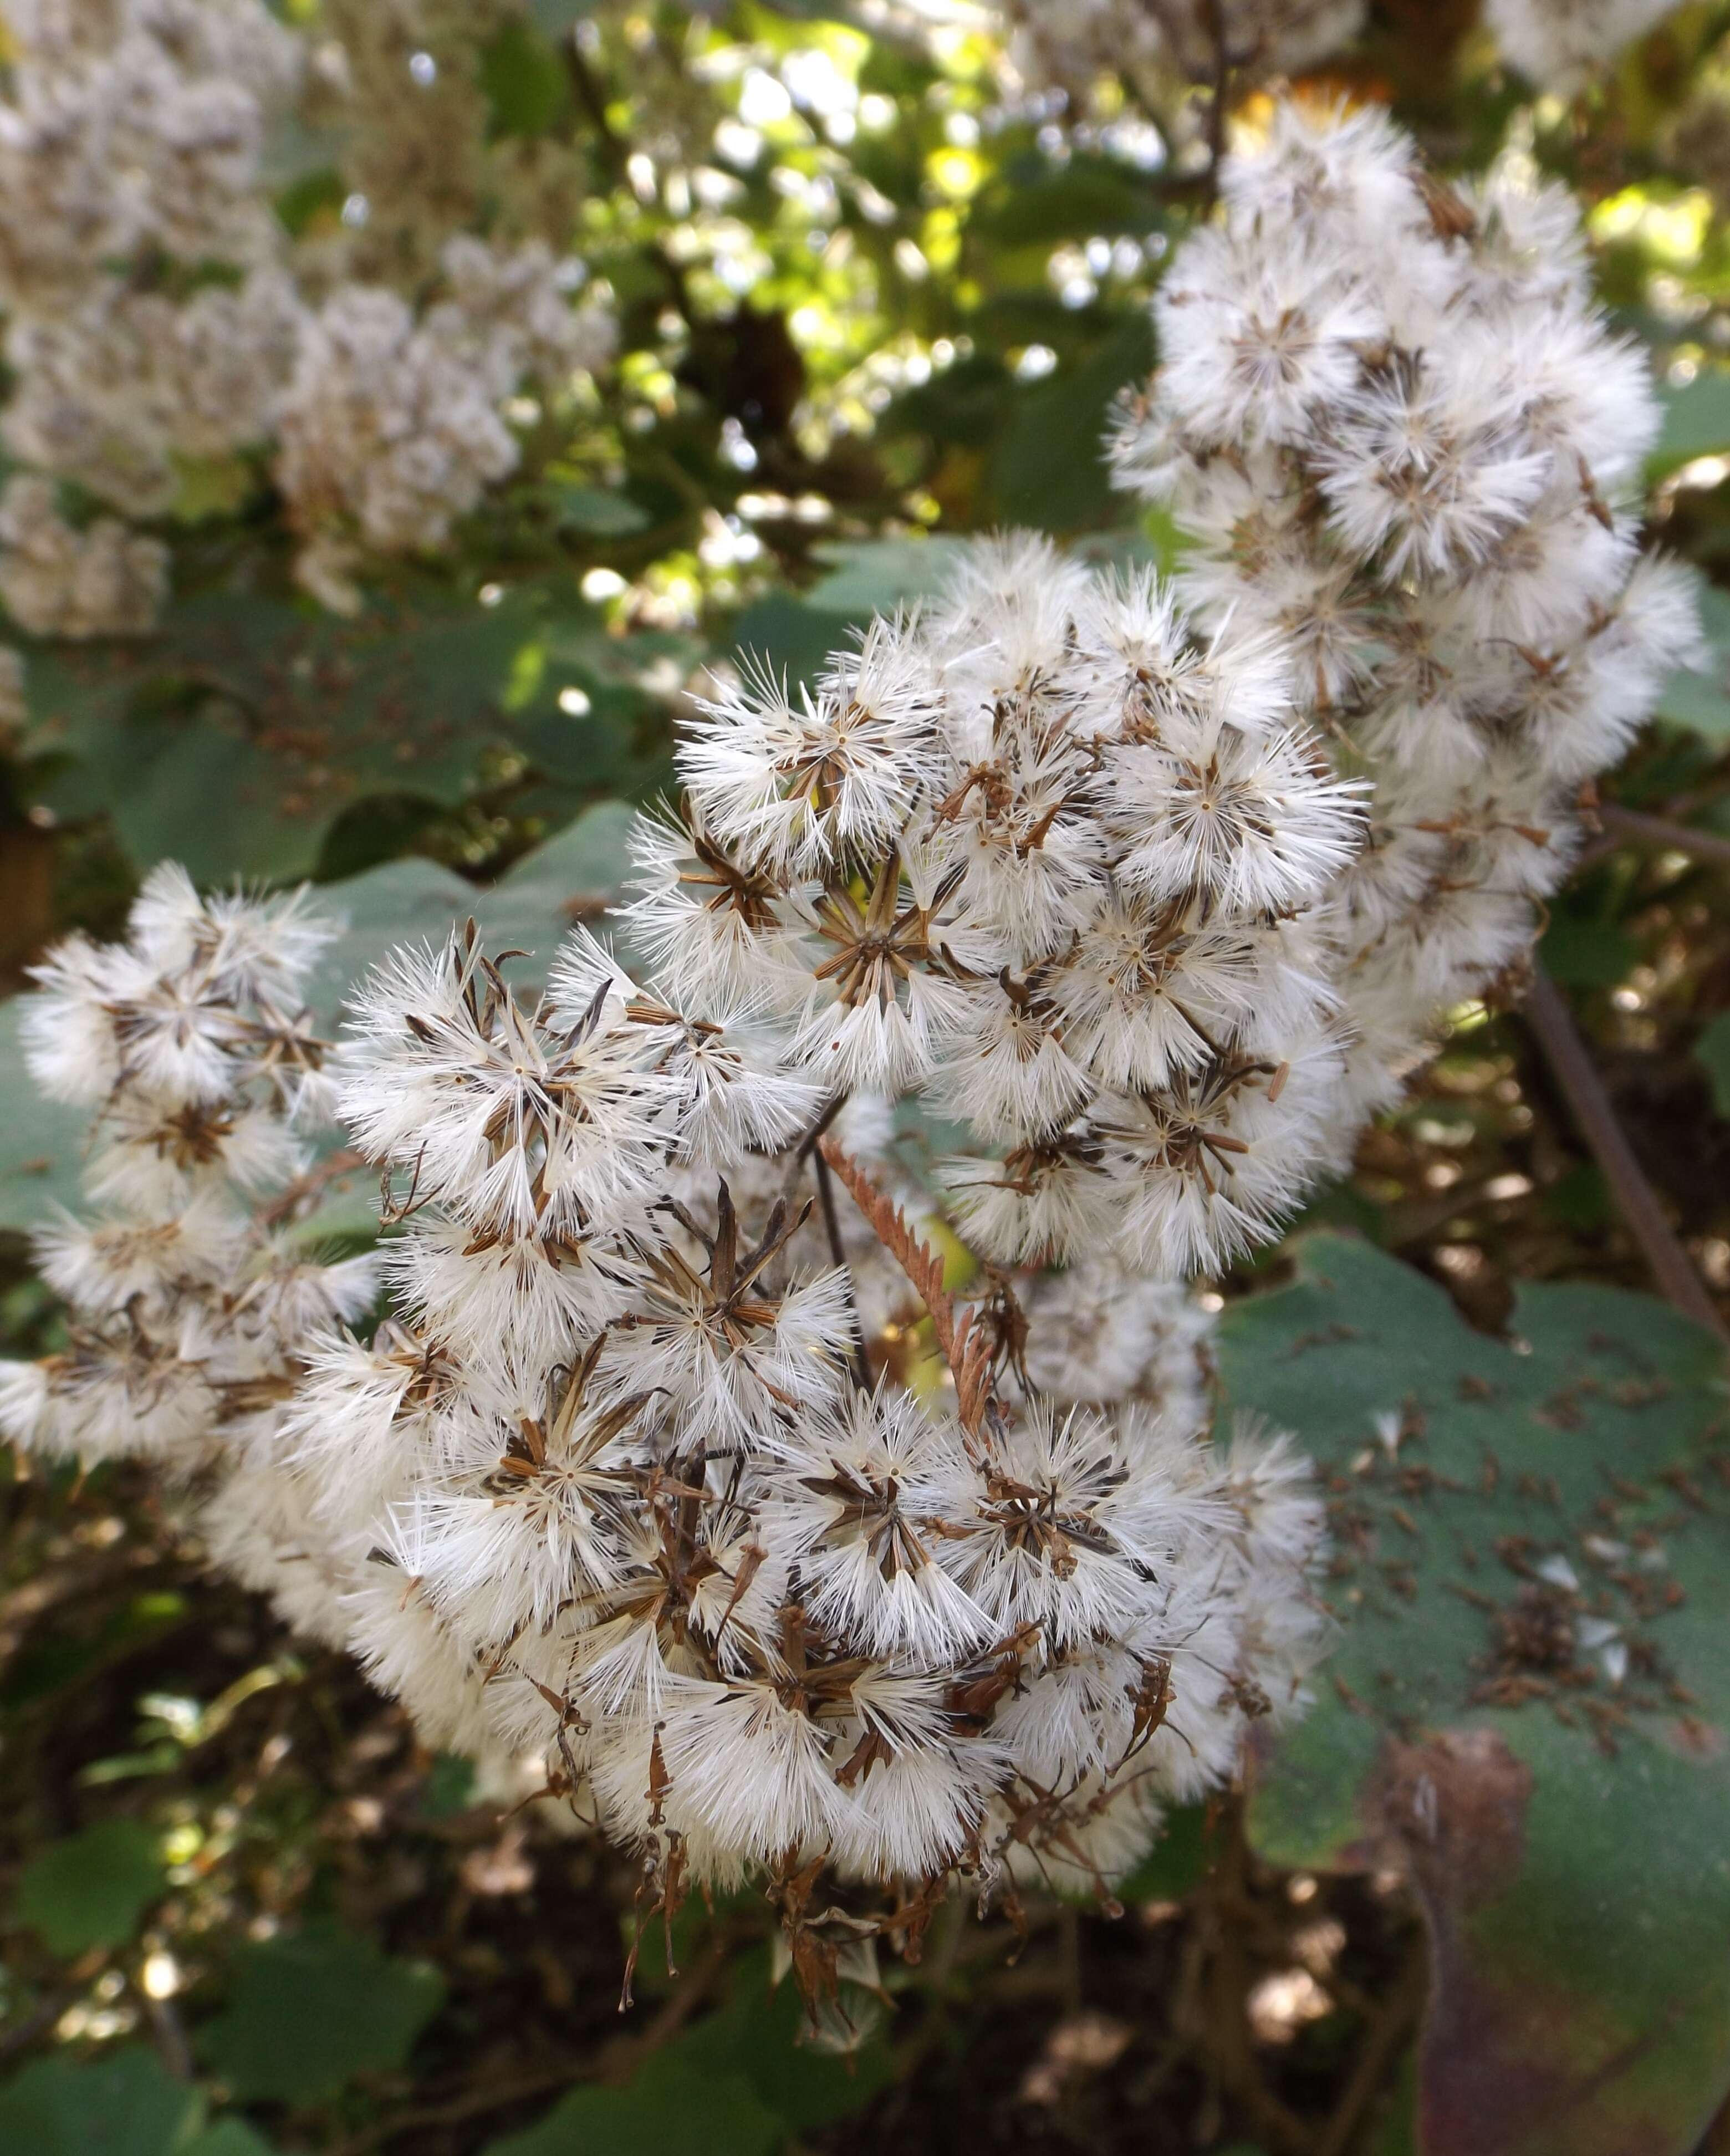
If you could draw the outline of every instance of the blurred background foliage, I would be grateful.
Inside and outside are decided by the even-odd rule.
[[[26,649],[28,698],[0,762],[0,964],[8,989],[55,933],[113,931],[147,865],[175,855],[203,879],[341,882],[352,957],[471,902],[525,942],[597,911],[617,877],[618,813],[668,784],[671,722],[710,670],[752,652],[807,679],[854,624],[941,583],[956,536],[1009,521],[1040,526],[1101,559],[1175,559],[1178,535],[1112,495],[1096,450],[1110,403],[1154,362],[1147,302],[1173,241],[1209,207],[1210,173],[1110,78],[1082,105],[1007,104],[985,11],[855,0],[712,8],[535,0],[485,18],[467,54],[494,138],[580,145],[589,180],[572,239],[621,322],[619,357],[564,414],[517,399],[520,470],[471,516],[449,557],[374,582],[352,620],[297,596],[265,470],[241,458],[193,470],[158,528],[174,545],[174,597],[151,639]],[[402,1717],[335,1657],[299,1650],[257,1603],[203,1576],[177,1502],[125,1468],[46,1476],[8,1464],[0,1510],[0,2151],[49,2156],[263,2156],[270,2150],[605,2156],[975,2146],[1389,2156],[1409,2149],[1431,1881],[1389,1868],[1329,1871],[1349,1836],[1299,1792],[1259,1824],[1235,1803],[1179,1820],[1115,1918],[1035,1905],[1026,1939],[946,1907],[921,1965],[886,1975],[882,2022],[845,2060],[806,2046],[753,1897],[684,1912],[666,1964],[645,1948],[632,2014],[616,2011],[634,1884],[624,1861],[417,1750]],[[1719,1316],[1730,1312],[1730,8],[1690,0],[1575,97],[1540,96],[1503,69],[1470,0],[1378,0],[1357,43],[1301,90],[1387,103],[1445,171],[1520,145],[1582,202],[1605,305],[1650,351],[1667,417],[1649,473],[1653,530],[1702,570],[1712,663],[1674,680],[1639,746],[1604,791],[1599,834],[1552,911],[1541,953],[1598,1089]],[[1650,1342],[1671,1319],[1630,1302],[1532,1304],[1532,1283],[1650,1286],[1591,1131],[1526,1017],[1461,1009],[1439,1061],[1304,1224],[1355,1231],[1393,1327],[1465,1324],[1427,1373],[1378,1383],[1460,1389],[1535,1329],[1571,1383],[1615,1328]],[[8,1353],[43,1353],[63,1336],[20,1233],[75,1168],[75,1136],[35,1110],[0,1010],[8,1115],[0,1169],[0,1318]],[[1325,1291],[1282,1250],[1219,1292],[1282,1285],[1229,1335],[1234,1385],[1294,1418],[1336,1478],[1357,1474],[1364,1424],[1304,1424],[1274,1368]],[[278,214],[297,234],[344,214],[326,145],[305,130],[275,144]],[[1677,1446],[1712,1441],[1717,1399],[1694,1334],[1669,1355]],[[1378,1682],[1376,1637],[1361,1632],[1306,1743],[1352,1748],[1353,1688]],[[1561,1902],[1607,1864],[1646,1896],[1688,1899],[1673,1871],[1630,1865],[1626,1844],[1558,1856]],[[1730,2079],[1730,2030],[1716,1991],[1687,2072],[1690,2104]],[[1597,2149],[1579,2115],[1512,2148]],[[1625,2148],[1686,2148],[1682,2103]],[[316,33],[319,0],[287,0]]]

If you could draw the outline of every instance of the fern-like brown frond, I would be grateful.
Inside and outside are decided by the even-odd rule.
[[[830,1135],[818,1141],[823,1158],[845,1186],[880,1243],[896,1260],[930,1312],[938,1344],[954,1376],[960,1420],[968,1433],[978,1433],[991,1397],[992,1345],[988,1328],[975,1326],[972,1311],[957,1317],[954,1300],[944,1285],[942,1261],[912,1230],[893,1199],[878,1188],[864,1169]]]

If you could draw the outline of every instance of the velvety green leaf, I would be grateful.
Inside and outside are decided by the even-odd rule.
[[[567,485],[557,488],[554,498],[557,521],[562,528],[580,531],[598,536],[624,536],[645,529],[651,521],[646,511],[624,494],[583,486]]]
[[[1624,980],[1641,954],[1639,940],[1617,925],[1558,911],[1548,925],[1538,947],[1543,964],[1555,980],[1572,988],[1611,987]]]
[[[1692,459],[1730,450],[1730,371],[1707,364],[1685,385],[1664,388],[1660,392],[1663,418],[1660,437],[1648,460],[1648,478],[1660,478]]]
[[[891,613],[901,603],[934,596],[944,590],[966,548],[966,542],[949,536],[899,537],[869,541],[831,542],[815,550],[818,558],[833,568],[804,595],[807,605],[833,613],[864,619],[874,613]]]
[[[48,1846],[27,1866],[20,1878],[17,1898],[17,1915],[36,1930],[55,1954],[71,1958],[95,1946],[115,1947],[131,1938],[142,1914],[163,1892],[166,1875],[153,1834],[137,1821],[116,1817]]]
[[[0,2088],[0,2148],[9,2156],[182,2156],[187,2137],[196,2133],[203,2108],[197,2090],[171,2077],[155,2053],[141,2045],[127,2045],[88,2065],[60,2054],[39,2060]]]
[[[237,2097],[305,2102],[332,2093],[357,2074],[401,2066],[418,2033],[443,2001],[444,1980],[431,1966],[387,1958],[371,1943],[321,1919],[290,1935],[246,1947],[237,1963],[227,2005],[198,2035],[201,2054]]]
[[[793,1983],[769,1985],[767,1955],[752,1954],[735,1972],[729,2003],[656,2052],[620,2088],[587,2087],[572,2091],[531,2128],[490,2143],[485,2156],[773,2156],[791,2137],[859,2111],[884,2083],[893,2070],[885,2045],[873,2038],[849,2062],[799,2042],[804,2015]]]
[[[80,1163],[89,1125],[86,1111],[44,1099],[24,1065],[19,1034],[23,1003],[16,997],[0,1004],[0,1096],[5,1101],[5,1115],[0,1121],[0,1228],[18,1229],[31,1226],[49,1215],[56,1205],[74,1206],[80,1193]]]
[[[337,814],[367,793],[409,793],[449,805],[471,788],[483,750],[509,737],[501,708],[518,652],[536,634],[541,595],[523,591],[485,610],[431,591],[409,598],[375,597],[358,619],[347,623],[284,601],[210,593],[172,611],[159,636],[137,644],[44,648],[32,654],[28,674],[32,725],[26,751],[74,760],[46,787],[44,798],[71,814],[105,807],[138,861],[177,858],[201,880],[242,874],[290,879],[315,867],[322,833]]]
[[[1103,444],[1110,406],[1122,388],[1146,377],[1153,362],[1152,325],[1138,314],[1127,321],[1089,359],[1027,394],[993,460],[992,481],[1004,519],[1060,535],[1122,518],[1122,497],[1112,488],[1105,463]]]
[[[231,2117],[223,2118],[190,2141],[177,2147],[173,2156],[275,2156],[270,2143],[244,2120]]]
[[[547,131],[566,104],[571,93],[566,73],[548,38],[535,23],[508,18],[480,49],[479,81],[490,108],[492,131],[499,136],[536,136]]]
[[[1323,1473],[1334,1551],[1324,1596],[1342,1629],[1310,1716],[1279,1740],[1252,1792],[1251,1835],[1269,1860],[1299,1866],[1404,1866],[1422,1897],[1434,1937],[1438,1979],[1423,2041],[1419,2148],[1436,2156],[1686,2156],[1730,2082],[1730,1460],[1717,1344],[1665,1303],[1594,1286],[1522,1287],[1506,1342],[1468,1330],[1440,1288],[1360,1242],[1321,1235],[1302,1242],[1291,1286],[1232,1305],[1223,1321],[1222,1370],[1231,1403],[1293,1430]]]
[[[1730,1118],[1730,1012],[1714,1018],[1697,1039],[1694,1049],[1695,1060],[1705,1069],[1711,1081],[1715,1106],[1719,1115]]]
[[[1698,589],[1701,619],[1709,649],[1700,666],[1673,672],[1661,690],[1656,709],[1657,716],[1675,725],[1685,726],[1713,742],[1730,742],[1730,595],[1716,586],[1702,583]]]

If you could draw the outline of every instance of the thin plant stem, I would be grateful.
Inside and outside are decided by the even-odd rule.
[[[1676,1235],[1634,1152],[1560,992],[1540,967],[1523,1008],[1525,1016],[1575,1119],[1579,1132],[1603,1172],[1619,1212],[1639,1245],[1662,1293],[1678,1308],[1730,1343],[1730,1330]]]

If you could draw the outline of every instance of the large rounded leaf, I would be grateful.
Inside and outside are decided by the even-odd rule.
[[[1586,1285],[1523,1287],[1507,1342],[1470,1331],[1439,1287],[1363,1243],[1319,1235],[1301,1245],[1296,1281],[1227,1312],[1221,1363],[1230,1399],[1296,1431],[1325,1476],[1334,1544],[1325,1595],[1342,1630],[1313,1711],[1265,1761],[1251,1799],[1251,1835],[1273,1861],[1306,1866],[1399,1865],[1414,1881],[1432,1930],[1435,1985],[1422,2047],[1418,2145],[1424,2156],[1686,2156],[1730,2085],[1730,1454],[1717,1344],[1665,1304]]]

